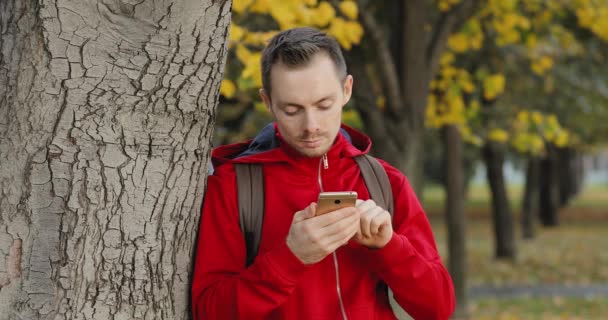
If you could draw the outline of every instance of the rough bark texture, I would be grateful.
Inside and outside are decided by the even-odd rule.
[[[530,156],[527,162],[527,166],[526,173],[524,193],[522,204],[522,213],[521,217],[523,238],[528,239],[532,239],[535,234],[535,213],[538,208],[539,171],[539,162],[538,158],[534,156]]]
[[[0,10],[0,319],[185,319],[189,317],[189,285],[192,256],[204,188],[216,103],[226,55],[226,41],[230,17],[230,1],[194,0],[71,0],[1,0]]]
[[[557,154],[555,147],[549,145],[547,148],[547,155],[541,160],[540,165],[539,210],[540,220],[543,226],[557,226],[559,223],[559,174],[560,168],[558,167]]]
[[[460,319],[467,318],[467,307],[468,303],[467,294],[467,282],[466,263],[467,259],[466,250],[466,218],[464,208],[465,197],[463,196],[465,184],[463,162],[463,143],[459,130],[454,126],[448,126],[443,129],[444,147],[445,152],[444,157],[446,171],[445,175],[446,203],[445,209],[448,234],[448,243],[449,259],[448,267],[453,280],[455,290],[457,305],[454,317]]]
[[[489,142],[482,149],[483,157],[486,165],[488,182],[492,193],[492,206],[495,235],[495,257],[501,259],[515,259],[516,255],[513,218],[507,194],[503,170],[505,149],[505,146],[497,143]]]

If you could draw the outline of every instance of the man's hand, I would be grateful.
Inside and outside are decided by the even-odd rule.
[[[347,243],[359,230],[360,211],[352,207],[340,209],[320,216],[315,216],[316,208],[316,204],[312,203],[302,211],[296,212],[293,219],[286,241],[287,245],[294,254],[297,257],[305,264],[313,264],[320,261],[341,246]]]
[[[383,248],[388,243],[391,238],[393,233],[391,217],[390,213],[377,205],[372,199],[364,201],[362,200],[357,200],[356,209],[361,212],[360,225],[360,230],[353,239],[358,243],[372,249]]]

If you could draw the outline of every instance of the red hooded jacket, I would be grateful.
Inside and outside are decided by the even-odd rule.
[[[282,141],[275,125],[268,125],[253,141],[219,147],[212,154],[215,171],[208,179],[199,234],[192,292],[194,319],[395,319],[387,296],[386,283],[392,290],[396,300],[414,319],[448,319],[456,306],[451,278],[440,260],[428,220],[405,176],[382,160],[392,186],[394,198],[393,237],[383,249],[372,250],[351,242],[316,264],[304,265],[288,248],[285,241],[294,213],[316,201],[320,191],[356,191],[362,200],[370,198],[354,156],[367,153],[371,145],[370,139],[355,130],[343,125],[334,144],[327,154],[327,166],[323,165],[320,158],[309,158],[302,156]],[[259,163],[264,165],[265,193],[265,213],[258,256],[250,267],[245,266],[246,248],[240,228],[235,173],[233,164],[238,162]]]

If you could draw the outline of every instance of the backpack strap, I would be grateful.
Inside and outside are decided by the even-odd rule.
[[[239,218],[240,225],[245,241],[247,255],[246,266],[251,265],[257,255],[260,242],[264,215],[264,184],[263,169],[262,165],[242,163],[244,164],[234,164],[236,174],[238,198]]]
[[[378,206],[385,208],[393,217],[394,209],[394,205],[392,189],[391,185],[386,172],[384,168],[377,159],[369,155],[365,154],[359,156],[353,157],[359,166],[370,196],[370,198],[374,200]]]

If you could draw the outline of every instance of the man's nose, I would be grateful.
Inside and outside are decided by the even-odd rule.
[[[314,133],[320,130],[320,121],[319,116],[315,114],[312,112],[307,112],[305,117],[305,121],[304,123],[306,132]]]

